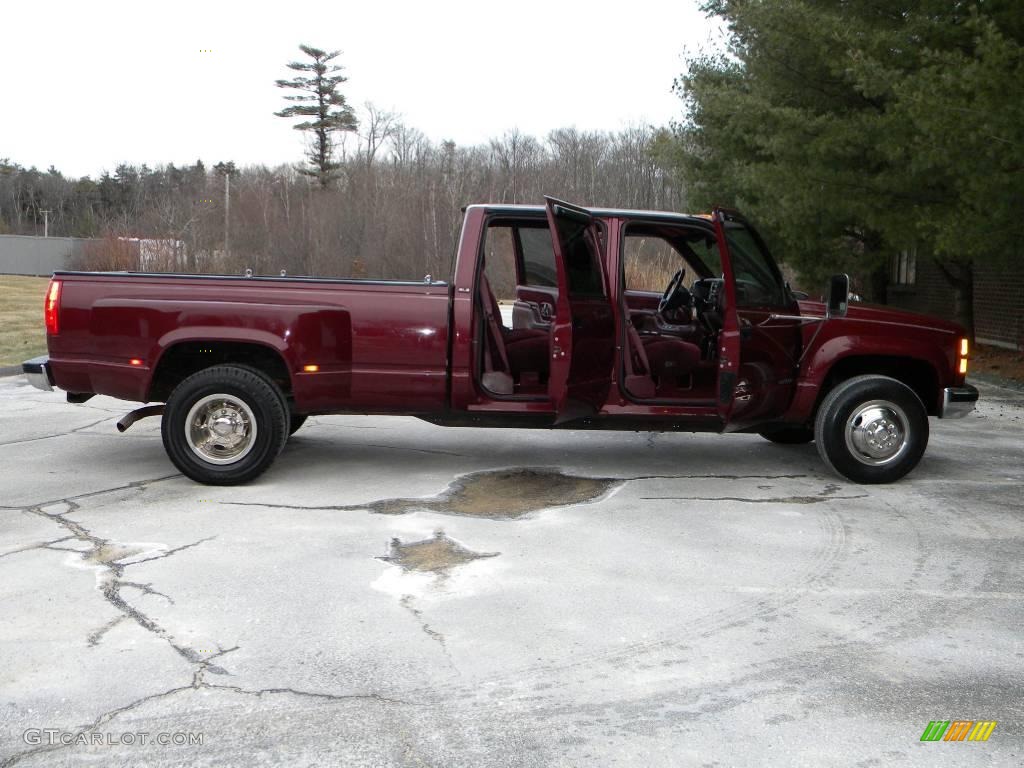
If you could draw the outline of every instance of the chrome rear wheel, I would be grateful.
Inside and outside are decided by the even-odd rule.
[[[164,446],[171,460],[182,473],[198,482],[217,485],[232,485],[246,482],[258,476],[271,465],[285,444],[290,426],[287,402],[279,386],[262,371],[243,365],[216,365],[193,374],[178,384],[169,396],[163,415],[161,430]]]
[[[227,465],[240,461],[253,449],[258,433],[258,423],[251,408],[240,396],[217,393],[198,400],[191,408],[185,422],[186,438],[191,449],[199,458],[212,464]]]

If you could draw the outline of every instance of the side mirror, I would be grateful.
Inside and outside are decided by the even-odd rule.
[[[847,312],[849,296],[850,280],[848,274],[837,274],[830,278],[827,296],[826,311],[826,317],[844,317]]]

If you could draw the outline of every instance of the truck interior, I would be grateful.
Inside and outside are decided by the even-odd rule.
[[[483,243],[478,284],[478,301],[483,324],[483,345],[481,383],[493,395],[506,398],[547,399],[551,327],[558,290],[553,250],[549,227],[543,219],[499,219],[490,221]],[[500,299],[507,309],[503,315]]]
[[[622,317],[627,319],[621,364],[623,389],[630,398],[640,402],[704,405],[714,402],[717,384],[717,336],[723,323],[719,304],[722,285],[718,247],[711,229],[660,222],[635,222],[625,227],[620,253]],[[527,217],[489,220],[481,252],[478,297],[482,344],[479,379],[489,394],[500,399],[547,400],[550,367],[551,331],[558,294],[556,270],[549,226],[544,219]]]
[[[702,406],[714,401],[717,383],[717,337],[723,323],[720,305],[722,283],[718,247],[713,232],[701,228],[670,224],[637,222],[625,226],[621,246],[622,306],[626,335],[623,346],[628,352],[623,358],[623,389],[633,400]]]

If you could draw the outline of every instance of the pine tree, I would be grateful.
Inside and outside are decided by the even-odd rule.
[[[274,114],[286,118],[299,117],[314,118],[295,125],[294,129],[313,133],[307,156],[310,168],[299,168],[301,173],[317,178],[321,186],[326,187],[335,177],[340,165],[334,159],[333,134],[343,131],[355,131],[358,125],[352,109],[338,90],[339,85],[348,79],[340,73],[343,67],[330,63],[340,55],[340,51],[328,52],[308,45],[300,45],[300,50],[310,58],[310,62],[294,61],[288,64],[288,68],[303,74],[288,80],[276,80],[276,86],[283,88],[294,89],[300,93],[284,96],[287,101],[297,102]]]
[[[658,143],[664,161],[680,170],[694,204],[730,203],[753,215],[786,261],[817,280],[836,269],[851,269],[876,278],[867,292],[881,299],[890,256],[914,246],[920,255],[934,259],[955,290],[957,318],[969,329],[973,264],[1017,253],[1024,231],[1020,212],[1024,196],[1024,104],[1020,85],[1024,70],[1024,25],[1017,0],[991,0],[977,5],[947,0],[704,0],[703,9],[727,24],[729,47],[723,54],[692,57],[676,88],[687,104],[686,121]]]

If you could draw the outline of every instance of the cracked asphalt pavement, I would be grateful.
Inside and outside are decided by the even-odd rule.
[[[983,385],[980,409],[964,420],[932,422],[932,446],[916,471],[895,486],[856,486],[827,473],[812,446],[778,446],[754,436],[446,429],[402,417],[315,417],[296,434],[268,474],[243,488],[205,488],[175,474],[162,449],[157,418],[141,421],[122,436],[113,423],[132,406],[102,397],[76,407],[13,378],[2,378],[0,399],[0,767],[81,765],[632,766],[1020,765],[1024,760],[1024,494],[1024,393]],[[920,742],[929,720],[998,720],[985,743]],[[158,734],[201,734],[202,744],[152,744]]]

